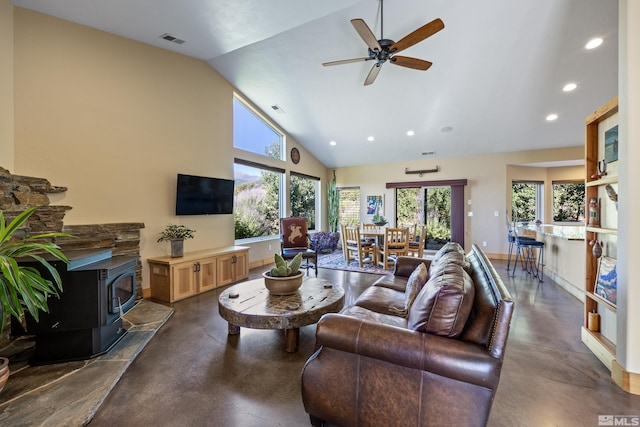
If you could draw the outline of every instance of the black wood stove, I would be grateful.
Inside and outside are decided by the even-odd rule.
[[[49,261],[61,275],[63,290],[59,299],[53,296],[48,299],[49,313],[40,313],[39,323],[27,315],[27,333],[35,335],[35,354],[30,363],[43,364],[91,358],[105,353],[126,334],[123,328],[121,316],[135,304],[135,268],[137,264],[137,256],[112,256],[111,250],[97,250],[65,251],[70,262],[66,264],[56,260]],[[25,262],[21,265],[30,265],[38,269],[44,277],[47,273],[38,262]]]

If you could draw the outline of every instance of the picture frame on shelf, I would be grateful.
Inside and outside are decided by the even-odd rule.
[[[605,148],[604,152],[605,156],[604,163],[610,163],[618,160],[618,125],[617,125],[605,131]]]
[[[598,265],[594,293],[614,305],[617,305],[617,260],[607,256],[601,256],[598,261]]]

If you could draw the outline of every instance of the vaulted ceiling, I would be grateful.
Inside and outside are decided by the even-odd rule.
[[[363,86],[373,60],[323,68],[323,62],[368,56],[367,47],[349,21],[361,17],[379,39],[382,30],[379,0],[191,0],[187,1],[161,0],[13,0],[13,4],[204,60],[327,167],[383,163],[491,153],[577,146],[584,143],[584,118],[617,94],[618,1],[594,0],[385,0],[384,5],[384,38],[396,41],[435,18],[442,20],[446,28],[402,52],[406,56],[428,60],[434,64],[427,72],[385,63],[373,85]],[[602,46],[590,51],[584,45],[595,36],[604,39]],[[167,33],[186,42],[179,45],[159,37]],[[578,87],[567,93],[562,88],[572,81]],[[555,122],[544,119],[551,113],[559,115]]]

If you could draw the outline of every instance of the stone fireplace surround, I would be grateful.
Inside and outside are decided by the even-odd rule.
[[[73,207],[67,206],[51,206],[48,194],[66,192],[67,187],[52,186],[48,179],[15,175],[0,166],[0,209],[8,222],[25,210],[34,207],[39,207],[30,218],[27,226],[23,231],[23,236],[49,232],[63,232],[73,235],[73,238],[59,238],[54,241],[64,250],[89,249],[111,249],[113,256],[122,255],[131,255],[139,257],[136,267],[136,299],[142,298],[142,264],[140,260],[140,230],[144,228],[144,223],[119,223],[76,225],[65,225],[63,221],[65,214]],[[7,341],[7,332],[3,331],[1,343]]]

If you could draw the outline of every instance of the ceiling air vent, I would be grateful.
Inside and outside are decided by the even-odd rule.
[[[273,110],[278,113],[282,114],[286,113],[285,112],[279,105],[275,104],[271,106],[272,110]]]
[[[168,33],[162,34],[159,38],[163,39],[176,44],[182,44],[186,42],[187,41],[178,38]]]

